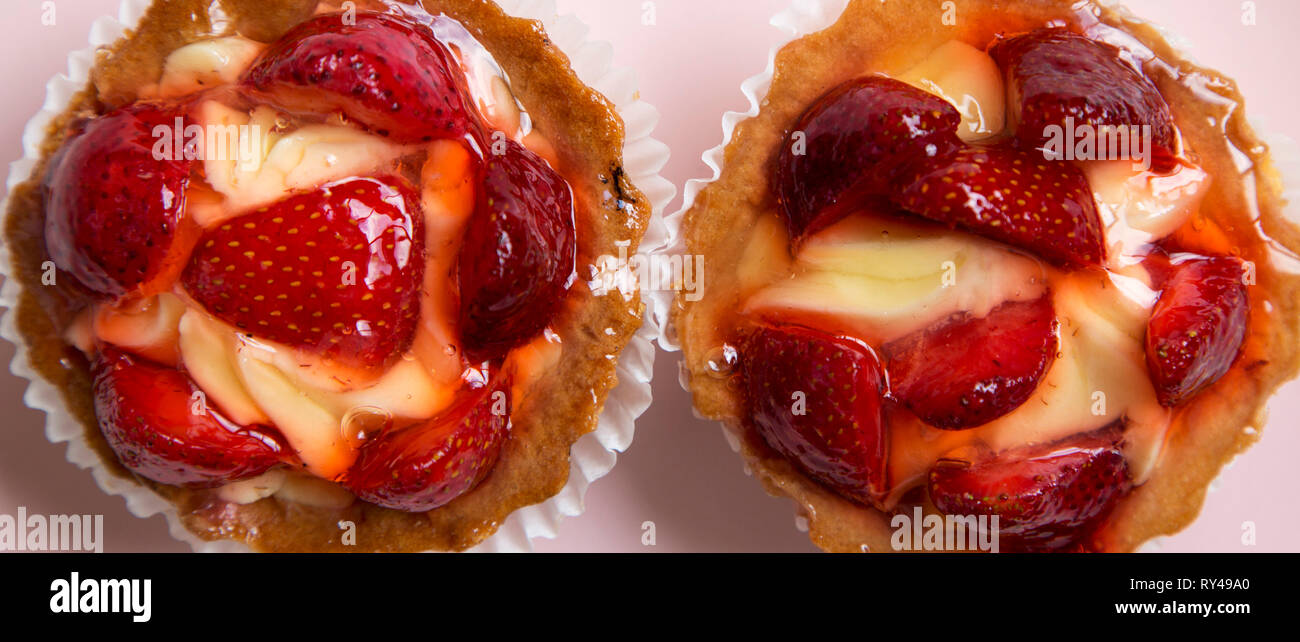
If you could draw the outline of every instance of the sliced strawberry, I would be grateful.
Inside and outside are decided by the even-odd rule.
[[[444,505],[476,487],[492,469],[510,430],[508,387],[502,379],[489,386],[479,387],[441,415],[416,425],[381,434],[366,441],[343,482],[354,494],[366,501],[392,509],[408,511],[427,511]]]
[[[394,15],[358,11],[353,22],[344,13],[324,14],[299,24],[266,50],[244,76],[241,82],[287,110],[316,113],[340,112],[380,134],[408,142],[427,141],[436,138],[458,138],[471,128],[463,75],[447,48],[434,38],[428,27]]]
[[[1102,226],[1089,185],[1083,173],[1068,162],[1046,161],[1037,153],[1002,147],[965,147],[949,154],[918,159],[901,172],[893,198],[897,206],[925,218],[965,229],[979,235],[1023,248],[1057,264],[1100,264],[1104,257]]]
[[[147,296],[165,288],[181,269],[198,230],[184,221],[185,190],[189,181],[191,160],[186,160],[184,150],[171,148],[179,117],[182,130],[189,123],[178,110],[163,104],[140,102],[87,121],[80,132],[73,135],[57,153],[44,180],[46,248],[55,265],[100,296],[113,298],[132,293]],[[167,143],[158,147],[155,156],[155,142]]]
[[[1073,545],[1095,525],[1131,487],[1127,462],[1117,443],[1115,432],[1107,430],[1063,443],[1022,447],[976,463],[941,461],[931,470],[929,480],[930,499],[939,510],[950,515],[998,516],[999,550],[1006,552],[1062,551]]]
[[[876,355],[865,344],[798,326],[762,327],[744,332],[740,341],[742,373],[748,408],[753,427],[769,445],[812,478],[854,501],[869,503],[878,499],[886,492],[888,441],[882,418],[884,376]]]
[[[800,117],[784,142],[775,168],[774,185],[792,239],[834,222],[866,199],[883,191],[898,164],[915,155],[943,153],[958,144],[957,129],[962,117],[947,101],[903,82],[879,76],[870,76],[846,82],[827,93]]]
[[[1010,121],[1015,127],[1017,140],[1027,147],[1042,147],[1052,137],[1047,128],[1056,125],[1064,133],[1068,117],[1074,125],[1127,127],[1149,125],[1152,153],[1158,167],[1167,165],[1174,157],[1175,132],[1171,111],[1156,87],[1147,77],[1124,60],[1118,48],[1060,28],[1049,28],[1001,41],[993,46],[990,53],[1004,70],[1008,86]]]
[[[460,295],[460,327],[467,354],[473,359],[495,357],[542,331],[560,307],[574,273],[576,242],[571,188],[546,162],[521,145],[509,140],[504,155],[491,154],[484,158],[483,177],[475,199],[476,209],[467,227],[458,259],[458,280]]]
[[[261,426],[241,426],[230,420],[196,393],[201,390],[190,377],[176,369],[159,365],[110,347],[104,347],[94,362],[94,399],[96,414],[106,440],[124,466],[136,474],[163,484],[197,487],[209,487],[260,474],[279,463],[286,450],[279,435],[273,429]]]
[[[886,356],[892,394],[928,424],[942,429],[959,430],[982,425],[1015,410],[1030,397],[1055,358],[1058,346],[1057,321],[1050,297],[1045,296],[1033,302],[1005,302],[981,319],[962,313],[934,326],[913,333],[884,345],[881,352]]]
[[[378,368],[390,363],[409,347],[418,320],[424,264],[423,218],[417,194],[399,177],[348,179],[326,185],[315,191],[292,196],[266,208],[227,221],[203,235],[182,277],[186,291],[212,314],[242,330],[289,345],[307,348],[351,366]]]
[[[1145,343],[1148,371],[1162,406],[1175,406],[1189,399],[1218,380],[1228,371],[1238,355],[1246,334],[1249,308],[1242,260],[1226,257],[1176,257],[1166,269],[1162,291],[1148,322]]]

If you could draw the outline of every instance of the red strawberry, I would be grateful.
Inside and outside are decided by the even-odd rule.
[[[562,177],[526,148],[509,140],[504,155],[490,154],[484,158],[483,177],[475,199],[476,210],[467,226],[458,258],[461,335],[468,355],[474,359],[495,357],[542,331],[559,308],[574,274],[576,243],[571,189]]]
[[[1048,126],[1066,127],[1068,117],[1077,126],[1150,126],[1151,149],[1157,167],[1165,166],[1174,158],[1175,132],[1171,111],[1154,84],[1144,75],[1124,60],[1118,48],[1059,28],[1043,29],[995,43],[990,53],[1004,70],[1011,98],[1009,119],[1016,127],[1016,138],[1027,147],[1042,147],[1050,137]]]
[[[958,144],[956,132],[962,117],[947,101],[902,82],[879,76],[870,76],[843,83],[824,96],[799,118],[780,150],[774,178],[775,190],[792,239],[833,222],[861,203],[861,199],[880,193],[890,181],[893,169],[903,160],[915,155],[943,153]],[[796,150],[796,136],[802,134],[804,150]]]
[[[315,191],[292,196],[266,208],[227,221],[203,235],[182,277],[186,290],[212,314],[242,330],[276,341],[310,349],[346,364],[362,367],[383,367],[408,349],[418,320],[424,264],[424,231],[418,195],[400,178],[391,177],[349,179],[325,185]]]
[[[471,490],[481,482],[492,469],[509,432],[508,386],[498,380],[495,385],[479,387],[440,416],[416,425],[381,434],[365,442],[343,482],[353,493],[366,501],[396,510],[425,511],[440,507]]]
[[[124,466],[136,474],[163,484],[197,487],[209,487],[260,474],[279,463],[286,449],[273,429],[260,426],[242,426],[233,422],[195,395],[200,389],[187,375],[175,369],[158,365],[106,346],[94,362],[94,398],[96,414],[106,440]]]
[[[241,82],[287,110],[320,113],[339,111],[380,134],[409,142],[461,137],[470,127],[463,74],[445,46],[435,39],[427,27],[395,15],[370,12],[356,12],[354,24],[346,24],[346,13],[325,14],[301,23],[266,50],[244,76]]]
[[[85,122],[82,131],[73,135],[54,156],[44,182],[46,249],[54,263],[98,295],[116,298],[132,292],[145,297],[167,287],[183,265],[197,231],[184,217],[185,191],[189,181],[191,161],[185,159],[183,150],[172,150],[169,156],[162,147],[155,156],[155,127],[170,145],[179,118],[183,130],[188,121],[170,107],[153,103],[137,103]]]
[[[979,426],[1004,415],[1023,404],[1031,395],[1055,358],[1058,345],[1057,322],[1050,297],[1046,296],[1031,302],[1008,302],[1000,305],[983,318],[973,318],[967,313],[961,313],[937,325],[913,333],[884,345],[881,350],[887,359],[892,394],[928,424],[942,429],[957,430]]]
[[[1145,344],[1148,370],[1162,406],[1175,406],[1189,399],[1218,380],[1228,371],[1238,355],[1246,334],[1249,308],[1242,261],[1236,258],[1210,257],[1174,257],[1147,327]]]
[[[812,478],[854,501],[869,503],[880,498],[886,492],[888,441],[882,418],[884,375],[879,361],[870,348],[856,341],[797,326],[759,327],[743,334],[740,342],[742,374],[751,424],[767,443]]]
[[[918,159],[901,172],[893,198],[896,205],[914,214],[1029,250],[1057,264],[1100,264],[1104,257],[1102,225],[1097,212],[1090,187],[1083,173],[1068,162],[1045,161],[1040,154],[1013,149],[965,147],[950,154]]]
[[[942,460],[931,470],[929,480],[930,499],[940,511],[951,515],[998,516],[999,550],[1006,552],[1030,552],[1061,551],[1076,543],[1131,487],[1127,462],[1112,430],[1062,443],[1022,447],[975,464]]]

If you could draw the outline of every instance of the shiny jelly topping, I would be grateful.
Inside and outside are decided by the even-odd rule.
[[[132,472],[161,483],[216,488],[221,499],[242,504],[274,494],[324,506],[346,505],[353,496],[396,510],[434,509],[473,489],[491,470],[510,428],[511,385],[530,378],[560,347],[549,327],[563,310],[574,270],[576,236],[571,189],[546,156],[551,148],[536,134],[492,57],[454,20],[395,3],[377,11],[319,11],[268,45],[235,34],[205,38],[176,49],[165,61],[162,77],[132,104],[77,123],[51,163],[46,180],[46,247],[59,270],[72,276],[88,307],[67,334],[92,359],[97,417],[112,449]]]

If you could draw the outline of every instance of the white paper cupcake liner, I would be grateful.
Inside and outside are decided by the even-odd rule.
[[[616,368],[618,384],[608,395],[594,431],[580,438],[572,447],[569,479],[560,492],[546,501],[514,511],[493,535],[471,550],[485,552],[531,552],[533,537],[556,538],[562,517],[582,514],[587,487],[613,469],[619,453],[631,446],[635,420],[650,404],[655,338],[661,334],[656,315],[646,314],[646,321],[621,353]],[[496,0],[508,14],[541,21],[551,41],[566,54],[579,78],[611,101],[625,122],[624,171],[651,203],[652,217],[645,243],[661,244],[664,237],[663,209],[675,194],[674,186],[658,174],[670,155],[667,147],[650,136],[660,117],[656,109],[638,98],[635,73],[612,65],[612,45],[586,39],[588,28],[573,15],[558,16],[554,0]],[[86,442],[83,426],[67,412],[58,390],[30,367],[27,346],[17,331],[14,310],[21,287],[10,275],[11,258],[8,246],[0,243],[0,273],[6,278],[0,293],[0,336],[14,344],[17,350],[10,366],[11,373],[29,382],[23,398],[26,405],[46,414],[45,434],[52,443],[67,443],[67,461],[91,472],[98,486],[106,493],[124,498],[130,512],[141,519],[163,513],[172,536],[200,552],[247,552],[250,548],[236,541],[203,541],[183,526],[173,505],[143,486],[110,473]],[[98,48],[110,45],[138,24],[152,0],[122,0],[117,17],[102,16],[92,24],[88,47],[68,54],[68,71],[47,82],[44,106],[27,124],[22,137],[24,156],[11,164],[7,184],[9,192],[32,176],[48,124],[66,109],[72,98],[86,85]],[[8,211],[7,195],[0,211]]]
[[[720,177],[725,163],[725,152],[739,123],[758,114],[770,88],[775,70],[775,57],[784,46],[801,37],[826,29],[836,22],[849,4],[849,0],[794,0],[790,6],[770,18],[771,25],[785,32],[783,38],[769,50],[765,70],[742,81],[740,90],[750,103],[745,112],[729,111],[722,116],[722,143],[702,153],[702,161],[713,171],[710,177],[687,180],[680,208],[664,217],[665,234],[662,244],[653,251],[669,255],[685,255],[687,250],[682,230],[683,217],[692,207],[699,192]],[[1300,144],[1286,136],[1270,132],[1258,119],[1247,117],[1257,134],[1268,143],[1272,159],[1284,182],[1283,197],[1288,201],[1283,215],[1290,221],[1300,223]],[[654,302],[653,323],[662,330],[656,339],[660,347],[669,352],[680,351],[680,342],[672,317],[674,292],[652,292],[648,295]],[[1123,16],[1152,26],[1190,62],[1197,62],[1189,52],[1191,45],[1188,40],[1158,25],[1142,20],[1117,0],[1095,0],[1100,4],[1116,10]],[[726,424],[720,424],[725,439],[733,451],[739,453],[741,442]],[[794,526],[803,533],[809,529],[808,521],[800,506],[795,506]],[[684,360],[680,362],[679,384],[688,394],[692,393]],[[1159,550],[1163,536],[1149,541],[1139,549],[1145,551]],[[748,463],[742,463],[746,475],[752,474]],[[1210,493],[1218,486],[1217,478],[1210,486]]]

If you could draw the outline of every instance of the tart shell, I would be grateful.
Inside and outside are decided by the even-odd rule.
[[[46,127],[30,177],[10,190],[3,234],[10,259],[6,298],[16,303],[7,319],[24,345],[28,363],[13,369],[21,376],[28,368],[53,385],[98,461],[96,480],[106,489],[140,484],[173,506],[182,526],[202,541],[230,540],[261,552],[465,550],[491,537],[513,511],[554,497],[568,482],[575,441],[593,431],[610,392],[618,383],[616,358],[643,324],[640,295],[591,294],[580,272],[566,308],[551,324],[564,346],[557,365],[565,377],[541,377],[514,399],[512,431],[491,474],[477,488],[440,508],[419,514],[397,511],[358,501],[346,509],[326,509],[268,498],[244,506],[214,501],[214,491],[171,487],[141,478],[124,469],[104,440],[94,414],[89,366],[84,356],[61,337],[77,310],[77,298],[59,286],[42,286],[41,267],[45,260],[40,182],[51,154],[61,145],[68,122],[131,102],[139,87],[156,81],[168,53],[203,37],[235,31],[256,40],[271,41],[311,14],[315,0],[219,0],[220,7],[230,19],[226,31],[214,30],[207,0],[174,0],[152,3],[127,35],[97,52],[88,83]],[[579,80],[566,55],[549,39],[539,21],[513,17],[487,0],[425,0],[426,11],[458,20],[493,56],[509,77],[512,91],[527,108],[534,127],[550,141],[575,195],[579,266],[591,264],[597,256],[617,254],[616,242],[630,242],[634,252],[651,218],[652,202],[631,183],[623,165],[624,124],[611,101]],[[356,523],[356,545],[343,545],[339,521]]]
[[[1132,551],[1152,537],[1176,533],[1192,522],[1200,511],[1206,489],[1227,462],[1258,440],[1269,395],[1300,370],[1300,274],[1285,271],[1266,258],[1268,251],[1294,257],[1300,253],[1300,229],[1284,218],[1283,183],[1266,146],[1244,118],[1242,96],[1232,81],[1185,59],[1156,28],[1124,11],[1098,3],[1063,0],[956,0],[954,25],[943,24],[938,5],[902,0],[851,0],[837,20],[826,29],[798,37],[775,52],[768,91],[752,93],[750,117],[737,122],[724,146],[713,152],[721,171],[692,198],[688,187],[680,237],[686,253],[705,256],[710,267],[702,299],[694,303],[679,295],[672,311],[673,331],[684,353],[684,380],[701,415],[722,421],[748,466],[771,495],[791,498],[807,521],[812,541],[826,551],[891,551],[890,514],[847,501],[808,478],[744,426],[742,395],[736,377],[718,377],[709,367],[710,352],[726,340],[728,310],[738,309],[743,296],[732,272],[744,248],[742,240],[761,217],[776,215],[768,179],[778,149],[801,113],[828,89],[871,70],[897,74],[948,39],[987,44],[995,34],[1029,31],[1052,21],[1098,23],[1116,28],[1155,54],[1160,63],[1144,65],[1169,104],[1187,145],[1214,180],[1202,206],[1203,215],[1230,240],[1234,253],[1257,263],[1257,284],[1251,287],[1251,321],[1241,357],[1225,377],[1181,408],[1168,432],[1161,459],[1148,481],[1127,495],[1083,547],[1101,551]],[[1190,76],[1206,80],[1197,91],[1179,81]],[[815,22],[818,18],[787,14],[788,22]],[[764,74],[744,83],[743,88],[763,87]],[[1250,165],[1243,170],[1235,164],[1233,154],[1240,152]]]

